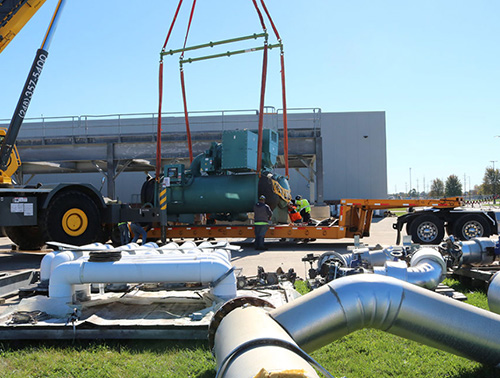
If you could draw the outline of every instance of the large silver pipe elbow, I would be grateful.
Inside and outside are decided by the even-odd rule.
[[[434,249],[430,248],[422,248],[413,255],[410,262],[409,268],[404,261],[387,261],[383,267],[374,267],[374,273],[399,279],[432,290],[436,288],[443,280],[446,270],[446,264],[440,253]]]
[[[270,315],[282,326],[303,349],[309,352],[317,349],[356,330],[364,328],[376,328],[430,346],[484,363],[500,367],[500,315],[468,305],[394,278],[375,275],[364,274],[340,278],[290,303],[272,311]]]
[[[487,293],[488,303],[489,309],[493,312],[500,314],[500,270],[491,278]]]

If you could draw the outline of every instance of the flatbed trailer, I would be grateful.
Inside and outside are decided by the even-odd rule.
[[[355,236],[366,237],[370,236],[370,229],[374,210],[397,208],[430,207],[437,209],[451,209],[463,205],[462,197],[424,200],[398,200],[376,199],[341,199],[340,204],[340,216],[326,225],[301,225],[293,224],[271,225],[266,234],[266,238],[322,239],[331,239],[354,238]],[[227,225],[178,225],[168,226],[166,232],[168,238],[254,238],[254,228],[252,224],[242,225]],[[148,232],[148,237],[159,239],[160,231],[157,227]]]

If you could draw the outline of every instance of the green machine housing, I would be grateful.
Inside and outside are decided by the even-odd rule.
[[[278,133],[273,130],[267,129],[263,131],[262,172],[257,172],[257,147],[258,136],[255,131],[247,130],[224,131],[222,137],[222,143],[213,142],[210,148],[200,155],[196,156],[188,169],[182,164],[172,164],[164,166],[164,178],[167,189],[167,209],[168,219],[188,223],[194,219],[194,214],[207,213],[216,219],[233,220],[246,220],[248,212],[252,212],[259,195],[264,193],[267,203],[273,208],[286,208],[286,204],[290,199],[290,190],[288,181],[285,177],[271,173],[277,162],[278,144]],[[143,202],[147,202],[147,198],[143,198]]]

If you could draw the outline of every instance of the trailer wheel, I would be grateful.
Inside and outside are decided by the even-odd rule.
[[[455,237],[461,240],[467,240],[478,237],[489,237],[491,234],[490,228],[487,222],[484,218],[479,215],[473,214],[467,214],[469,215],[464,215],[458,219],[455,225],[453,233]]]
[[[103,228],[100,221],[99,210],[94,201],[86,194],[79,191],[72,190],[56,195],[51,201],[46,209],[43,223],[46,240],[56,241],[76,245],[88,244],[103,239]]]
[[[439,244],[443,240],[444,236],[444,222],[434,215],[428,215],[422,215],[418,217],[412,221],[410,230],[413,242],[420,244]]]
[[[41,229],[37,226],[19,226],[13,227],[7,226],[9,227],[5,227],[5,232],[7,236],[13,243],[17,245],[20,250],[39,250],[45,245],[45,241],[42,234]]]

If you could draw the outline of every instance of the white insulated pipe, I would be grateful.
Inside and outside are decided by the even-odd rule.
[[[366,328],[374,328],[489,365],[500,367],[500,315],[457,301],[409,283],[396,279],[373,274],[360,274],[337,279],[290,303],[271,311],[270,315],[282,326],[301,348],[310,352],[359,329]]]
[[[198,256],[188,259],[150,259],[146,260],[136,259],[124,259],[114,262],[90,262],[82,259],[65,262],[54,269],[49,282],[49,297],[63,303],[72,302],[74,290],[74,285],[93,283],[145,283],[168,282],[172,283],[185,282],[200,282],[206,284],[213,283],[225,274],[228,275],[213,287],[213,294],[223,299],[229,299],[236,296],[236,277],[230,263],[216,256],[207,255],[205,256]]]
[[[374,267],[374,273],[399,279],[432,290],[436,288],[442,281],[446,272],[446,264],[441,254],[433,248],[423,248],[414,253],[410,261],[410,267],[407,267],[406,262],[400,260],[396,261],[387,261],[383,267]]]
[[[72,251],[52,251],[44,256],[41,262],[40,269],[40,282],[47,285],[53,268],[52,266],[54,259],[62,253]],[[111,249],[113,247],[110,245],[97,242],[78,247],[75,248],[82,249],[89,248],[101,250]],[[62,258],[63,262],[72,259],[78,258],[82,256],[77,253],[72,258],[68,255],[64,258]],[[79,251],[71,250],[74,252],[78,252]]]
[[[313,367],[303,358],[286,346],[298,348],[295,342],[280,325],[273,320],[264,310],[258,307],[249,306],[236,308],[224,317],[218,326],[215,334],[213,351],[217,361],[217,378],[252,378],[263,375],[260,369],[264,369],[268,373],[273,373],[278,377],[293,372],[295,377],[319,378]]]
[[[122,259],[130,257],[159,258],[166,257],[170,258],[174,256],[190,256],[210,254],[216,255],[222,258],[226,261],[230,262],[231,256],[231,252],[220,248],[214,250],[214,246],[208,242],[200,244],[204,249],[197,247],[193,242],[186,242],[180,247],[175,243],[170,243],[160,249],[155,243],[147,243],[141,246],[135,243],[131,243],[114,249],[115,250],[121,250],[122,255]],[[90,253],[89,249],[106,251],[113,248],[108,244],[94,243],[76,248],[79,249],[65,250],[60,252],[56,251],[46,254],[42,260],[40,268],[40,278],[41,284],[47,285],[51,275],[55,268],[65,262],[84,258],[88,259]],[[212,248],[207,247],[212,246]]]
[[[488,304],[490,311],[500,314],[500,270],[491,278],[488,289],[487,296],[488,300]]]

